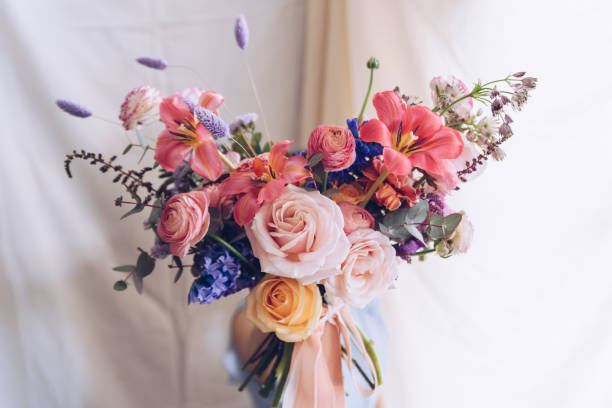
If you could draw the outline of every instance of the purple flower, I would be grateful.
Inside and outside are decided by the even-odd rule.
[[[57,99],[56,104],[59,108],[70,115],[82,118],[86,118],[92,115],[91,110],[84,106],[64,99]]]
[[[415,254],[420,248],[424,248],[426,246],[417,240],[411,239],[405,243],[400,245],[395,246],[397,256],[405,260],[409,260],[411,255]]]
[[[248,113],[236,117],[234,121],[229,125],[229,130],[232,134],[233,133],[241,126],[246,126],[250,123],[254,122],[258,119],[258,115],[255,113]]]
[[[242,13],[236,19],[235,23],[234,32],[236,41],[238,46],[243,50],[247,49],[249,42],[249,32],[247,23],[246,19]]]
[[[170,255],[170,249],[169,244],[166,243],[160,240],[159,237],[156,237],[154,246],[152,247],[150,251],[151,257],[152,257],[156,259],[163,259]]]
[[[197,107],[195,110],[195,114],[197,118],[202,124],[215,138],[220,139],[229,136],[229,130],[228,126],[220,117],[216,115],[211,111],[205,108]]]
[[[137,62],[152,69],[163,70],[168,66],[167,62],[164,59],[160,58],[152,57],[148,56],[144,56],[136,59]]]

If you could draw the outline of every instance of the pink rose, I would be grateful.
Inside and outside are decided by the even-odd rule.
[[[209,229],[210,217],[208,210],[208,201],[207,194],[202,191],[193,191],[188,193],[178,194],[170,198],[164,207],[158,227],[158,234],[161,240],[170,244],[170,250],[172,254],[181,257],[185,256],[190,246],[194,245],[203,239]]]
[[[340,209],[333,201],[316,191],[308,192],[293,185],[288,185],[284,189],[280,197],[263,205],[250,223],[245,226],[245,230],[252,247],[254,255],[259,259],[263,271],[267,273],[296,279],[303,285],[313,283],[338,273],[340,265],[347,255],[350,245],[343,230],[344,222]]]
[[[373,229],[375,224],[374,218],[368,211],[361,207],[349,202],[340,202],[338,205],[344,218],[344,231],[347,235],[358,229],[365,229],[363,228]]]
[[[359,229],[348,235],[351,246],[350,250],[341,267],[341,273],[327,279],[324,283],[327,294],[334,300],[338,299],[355,308],[362,308],[375,298],[389,289],[398,276],[399,268],[404,261],[397,257],[389,239],[380,232],[370,229]]]
[[[350,167],[354,162],[356,157],[354,137],[349,129],[336,126],[322,125],[314,129],[311,134],[308,141],[308,155],[309,157],[316,153],[323,152],[323,157],[322,162],[325,171],[339,171]]]

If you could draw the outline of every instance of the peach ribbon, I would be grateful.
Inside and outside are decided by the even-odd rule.
[[[375,391],[378,380],[374,364],[368,354],[359,332],[354,323],[348,307],[344,306],[330,308],[310,337],[303,341],[295,344],[290,369],[288,382],[283,395],[283,408],[319,408],[323,407],[338,408],[345,408],[345,396],[342,369],[342,354],[340,337],[343,336],[346,353],[344,357],[356,387],[364,397],[370,397]],[[358,351],[363,355],[375,384],[374,389],[363,387],[358,380],[352,366],[352,344],[356,345]]]

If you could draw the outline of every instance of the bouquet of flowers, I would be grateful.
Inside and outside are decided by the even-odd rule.
[[[424,260],[429,253],[445,258],[468,251],[472,237],[472,226],[465,212],[453,210],[446,204],[446,196],[483,169],[489,157],[501,161],[505,155],[500,146],[513,134],[508,109],[521,110],[537,80],[520,72],[489,82],[477,82],[471,89],[456,78],[435,77],[430,84],[434,106],[427,107],[417,98],[404,95],[397,89],[375,93],[371,100],[378,116],[365,121],[363,117],[379,62],[372,57],[367,63],[371,79],[361,112],[344,126],[320,125],[311,132],[306,150],[289,153],[293,141],[264,142],[255,124],[259,116],[252,113],[240,116],[228,125],[219,112],[225,100],[219,93],[194,87],[162,98],[156,89],[143,85],[129,92],[120,108],[119,120],[127,132],[139,141],[128,145],[122,154],[134,147],[154,152],[153,164],[138,170],[125,170],[114,155],[107,159],[100,154],[77,150],[66,156],[65,169],[70,178],[72,161],[82,159],[113,175],[112,181],[123,186],[130,198],[117,197],[116,206],[133,205],[122,218],[150,209],[143,227],[154,234],[154,244],[149,251],[140,249],[135,263],[113,268],[128,275],[114,284],[116,291],[126,290],[129,279],[138,292],[142,292],[143,278],[153,272],[157,261],[169,258],[177,281],[187,267],[194,278],[187,302],[205,304],[247,289],[246,315],[261,332],[270,333],[243,366],[250,374],[240,390],[255,376],[266,374],[259,391],[263,397],[274,395],[272,406],[345,406],[341,360],[345,361],[360,393],[369,397],[382,382],[382,375],[372,343],[351,318],[351,308],[362,308],[394,286],[403,268],[414,259]],[[65,100],[56,101],[63,111],[81,118],[93,116],[87,107]],[[238,46],[246,51],[249,40],[246,20],[240,15],[234,29]],[[169,66],[162,58],[142,57],[136,61],[153,69],[163,70]],[[151,147],[145,131],[154,121],[165,126]],[[360,354],[366,366],[362,368],[352,356]],[[185,257],[193,258],[188,266]]]

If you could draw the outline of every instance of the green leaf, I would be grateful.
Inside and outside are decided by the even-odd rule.
[[[158,199],[154,202],[154,206],[152,209],[147,222],[147,227],[144,229],[148,229],[152,228],[152,225],[157,223],[160,220],[162,211],[161,205],[161,201]]]
[[[257,153],[260,153],[261,151],[260,142],[261,144],[262,134],[259,132],[257,132],[253,134],[251,140],[251,144],[254,149]]]
[[[132,272],[137,267],[134,265],[121,265],[123,266],[119,266],[112,268],[114,271],[123,272]]]
[[[445,227],[446,236],[450,236],[455,230],[460,223],[462,219],[462,214],[458,213],[454,213],[449,215],[445,217],[444,218],[443,224]]]
[[[324,156],[322,152],[319,152],[314,154],[308,158],[308,161],[306,165],[307,167],[311,168],[315,166],[320,162],[321,162]]]
[[[427,217],[429,209],[429,205],[426,200],[422,200],[406,211],[406,216],[405,223],[422,223]]]
[[[398,210],[390,212],[383,217],[382,223],[386,226],[391,228],[401,226],[405,223],[406,217],[408,213],[408,208],[399,208]]]
[[[148,275],[153,272],[155,265],[155,259],[151,257],[148,253],[139,248],[141,252],[137,260],[136,270],[135,271],[135,275],[142,278]]]
[[[405,225],[401,225],[392,227],[389,227],[381,223],[379,226],[379,231],[390,238],[400,241],[407,239],[411,234],[406,230]]]
[[[272,142],[268,141],[270,142],[267,142],[264,146],[262,150],[262,152],[270,152],[272,146]]]
[[[143,286],[143,281],[142,277],[135,274],[133,274],[132,277],[133,282],[136,289],[139,294],[142,294]]]
[[[129,216],[143,211],[145,207],[145,206],[141,204],[137,204],[136,206],[122,216],[121,217],[120,219],[123,219]]]
[[[410,224],[409,224],[404,225],[404,226],[407,232],[415,238],[424,244],[425,244],[424,238],[423,237],[421,233],[418,229],[416,225]]]
[[[177,272],[174,279],[174,283],[176,283],[180,278],[183,272],[183,265],[181,260],[178,256],[174,256],[172,257],[174,262],[178,268]]]
[[[128,144],[124,150],[123,149],[122,155],[124,155],[128,153],[131,149],[133,145],[134,144],[129,144],[129,146]]]
[[[122,291],[126,289],[127,287],[127,286],[126,282],[122,280],[119,280],[115,282],[113,286],[113,289],[117,291]]]
[[[445,229],[443,224],[444,220],[443,216],[436,215],[430,217],[429,221],[429,225],[426,229],[427,234],[434,240],[441,239],[445,236]]]

